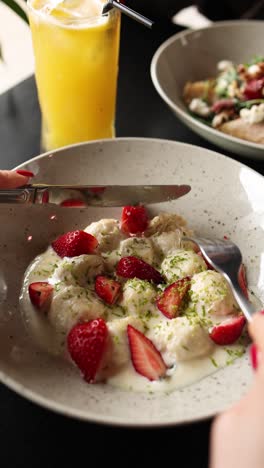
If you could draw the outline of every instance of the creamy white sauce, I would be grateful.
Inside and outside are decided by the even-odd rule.
[[[192,384],[215,372],[226,365],[231,365],[233,360],[231,356],[227,353],[225,349],[215,345],[213,353],[209,356],[178,363],[175,367],[168,371],[168,376],[158,381],[151,381],[140,375],[135,371],[131,362],[115,375],[107,381],[112,385],[127,390],[141,392],[163,392],[168,393],[172,391]],[[243,349],[238,345],[228,345],[228,350],[234,353]]]
[[[111,385],[128,390],[150,392],[169,392],[175,389],[189,385],[207,376],[223,366],[230,364],[238,356],[243,354],[244,348],[240,344],[224,347],[220,347],[212,343],[209,353],[204,356],[186,361],[177,362],[172,366],[167,360],[168,369],[166,377],[159,381],[152,382],[137,373],[134,369],[130,358],[121,366],[110,368],[110,377],[106,380]],[[29,334],[40,348],[52,354],[60,356],[70,361],[65,344],[67,333],[54,328],[51,324],[46,314],[36,309],[31,303],[28,292],[28,285],[33,282],[42,281],[48,281],[54,284],[55,272],[61,262],[65,260],[60,258],[50,246],[46,252],[36,258],[28,268],[26,272],[20,298],[21,309],[24,322]],[[165,324],[170,321],[159,311],[153,303],[150,308],[153,315],[146,323],[152,332],[159,323]],[[138,321],[135,311],[131,308],[130,314],[133,320]],[[160,345],[160,351],[163,346],[158,336],[156,346]],[[113,323],[114,315],[109,315],[108,320]],[[54,297],[58,294],[55,286]],[[151,297],[151,289],[147,294]],[[212,317],[213,321],[217,321],[217,318]],[[154,335],[149,332],[152,340]],[[166,353],[163,353],[163,358],[165,359]],[[176,245],[176,249],[180,246]]]
[[[59,258],[52,248],[49,248],[44,254],[40,255],[31,263],[26,271],[23,285],[20,297],[20,306],[23,320],[29,334],[37,345],[45,351],[55,355],[59,355],[63,354],[64,345],[60,336],[55,331],[50,324],[45,314],[35,309],[30,300],[28,292],[28,287],[31,282],[47,281],[53,268]]]

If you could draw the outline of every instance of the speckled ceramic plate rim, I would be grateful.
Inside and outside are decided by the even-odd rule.
[[[193,418],[179,421],[163,421],[161,422],[145,420],[138,422],[129,421],[125,422],[112,416],[108,417],[107,415],[99,416],[91,412],[88,414],[76,409],[69,409],[66,405],[55,402],[51,398],[46,398],[32,391],[8,376],[2,371],[0,371],[0,381],[10,389],[26,399],[39,405],[44,408],[48,409],[65,416],[93,423],[98,423],[112,426],[136,428],[142,428],[146,427],[150,428],[167,427],[204,421],[215,416],[217,412],[213,411],[206,412],[201,416],[197,416]],[[214,156],[226,159],[239,168],[245,167],[255,174],[263,178],[258,172],[239,162],[229,157],[223,155],[217,152],[198,147],[190,144],[170,140],[160,139],[127,137],[129,138],[117,138],[114,140],[109,139],[103,140],[98,140],[71,145],[52,151],[52,154],[58,153],[65,149],[69,148],[73,149],[84,145],[98,143],[111,142],[119,140],[125,142],[149,142],[153,143],[157,142],[162,143],[173,143],[178,148],[182,146],[193,149],[197,148],[201,149]],[[48,156],[51,152],[46,152],[30,159],[13,169],[26,168],[31,163]],[[221,409],[220,407],[218,413],[226,408],[225,403]]]
[[[166,48],[178,39],[180,40],[194,34],[210,29],[216,29],[223,26],[238,27],[241,25],[255,24],[264,23],[264,20],[246,20],[244,21],[239,20],[235,21],[224,21],[218,22],[210,26],[198,29],[179,32],[168,39],[159,46],[152,59],[150,70],[151,78],[156,89],[159,94],[169,107],[174,109],[181,119],[187,121],[191,124],[195,124],[199,128],[207,131],[213,136],[225,139],[233,143],[241,145],[246,148],[249,148],[259,150],[263,149],[263,158],[264,160],[264,145],[251,142],[229,135],[214,129],[213,128],[202,123],[187,113],[187,111],[182,110],[174,101],[167,96],[159,82],[156,72],[157,63],[160,56]],[[258,156],[255,157],[258,159],[262,159]]]

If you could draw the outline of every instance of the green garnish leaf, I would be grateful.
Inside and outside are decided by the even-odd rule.
[[[218,368],[218,364],[217,363],[213,357],[210,357],[210,359],[212,363],[214,366],[214,367]]]
[[[246,64],[247,67],[249,67],[249,66],[257,64],[261,62],[264,62],[264,56],[259,55],[261,56],[256,55],[258,56],[254,56],[251,61]]]

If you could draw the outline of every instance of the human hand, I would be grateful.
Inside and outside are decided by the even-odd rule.
[[[263,427],[264,415],[264,359],[261,358],[264,354],[264,310],[254,316],[252,321],[249,326],[249,331],[254,343],[251,349],[251,359],[253,367],[257,367],[253,384],[247,395],[233,407],[217,417],[213,424],[211,434],[211,445],[210,468],[264,468],[264,431]]]
[[[11,189],[25,185],[29,182],[29,178],[33,177],[34,175],[32,172],[23,170],[12,171],[4,170],[0,170],[0,189]]]

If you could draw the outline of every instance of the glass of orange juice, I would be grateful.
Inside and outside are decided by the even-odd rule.
[[[105,138],[115,137],[115,113],[118,67],[120,25],[120,11],[113,9],[103,16],[102,11],[105,0],[28,0],[28,9],[35,60],[35,70],[38,93],[42,116],[42,147],[46,150],[51,150],[66,145],[84,141]]]

